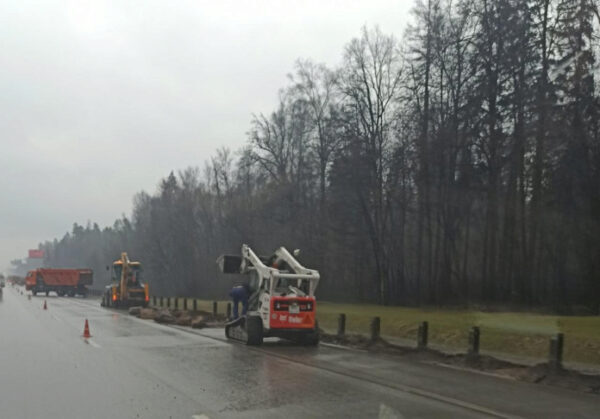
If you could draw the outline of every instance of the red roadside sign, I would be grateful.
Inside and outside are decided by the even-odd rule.
[[[31,249],[29,251],[28,257],[31,259],[39,259],[44,258],[44,252],[43,250]]]

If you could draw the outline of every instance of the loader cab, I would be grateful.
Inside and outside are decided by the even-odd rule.
[[[123,268],[122,264],[119,260],[112,265],[111,270],[111,277],[112,281],[119,282],[121,279],[122,272]]]
[[[258,291],[262,288],[262,285],[258,274],[255,270],[254,272],[250,273],[248,283],[249,288],[251,293],[254,293]],[[267,281],[263,281],[263,283],[265,282]]]
[[[129,286],[140,286],[142,281],[142,270],[141,266],[137,265],[139,266],[133,266],[131,270],[128,272],[127,281]]]
[[[269,290],[272,295],[283,296],[292,294],[298,296],[313,296],[316,285],[315,281],[308,279],[284,278],[274,278],[271,290]]]
[[[313,297],[317,286],[319,277],[307,278],[303,278],[293,277],[297,274],[288,266],[283,272],[273,266],[269,268],[273,274],[268,276],[263,272],[264,277],[261,278],[259,271],[252,267],[249,272],[250,276],[249,283],[252,292],[263,292],[273,296],[278,296],[282,297],[289,296],[296,296],[303,297],[308,296]],[[293,276],[283,277],[278,276],[279,273],[292,275]]]
[[[283,296],[289,293],[290,291],[290,287],[294,287],[296,285],[297,281],[292,279],[286,278],[276,278],[275,281],[274,294]]]
[[[127,272],[127,277],[126,279],[128,287],[141,287],[142,281],[142,268],[140,262],[131,262],[129,266],[129,270]],[[112,280],[118,283],[121,279],[123,271],[123,265],[121,261],[115,261],[112,267]]]

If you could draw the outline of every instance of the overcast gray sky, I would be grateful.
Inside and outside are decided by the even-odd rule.
[[[275,107],[278,89],[283,87],[296,59],[308,58],[334,66],[340,62],[344,45],[359,34],[361,26],[379,25],[383,31],[401,37],[413,0],[299,1],[175,1],[153,0],[125,1],[57,1],[5,0],[0,5],[0,272],[11,259],[26,257],[26,251],[42,241],[62,236],[76,222],[83,224],[90,220],[106,226],[122,214],[130,214],[133,194],[141,190],[154,192],[158,181],[172,170],[201,165],[221,145],[236,149],[244,144],[252,113],[269,112]]]

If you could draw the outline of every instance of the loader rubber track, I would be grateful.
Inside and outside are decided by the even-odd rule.
[[[262,329],[262,319],[258,316],[243,316],[229,322],[225,326],[225,334],[228,339],[242,343],[246,345],[261,345],[263,340]]]

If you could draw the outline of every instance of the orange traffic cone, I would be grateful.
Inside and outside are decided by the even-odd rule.
[[[46,310],[47,310],[47,303],[45,299],[44,302],[43,309]]]
[[[85,322],[83,336],[85,338],[91,338],[91,334],[90,334],[88,321],[86,318]]]

